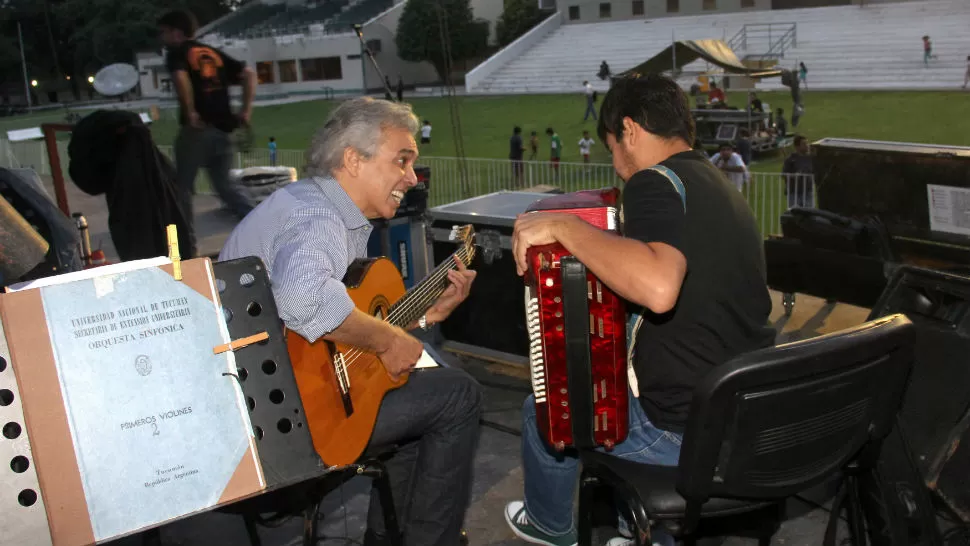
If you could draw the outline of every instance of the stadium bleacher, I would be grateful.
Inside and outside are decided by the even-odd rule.
[[[322,0],[298,5],[289,5],[285,4],[269,5],[253,2],[205,31],[207,35],[218,34],[227,38],[254,38],[280,35],[308,33],[311,25],[323,24],[326,32],[337,33],[350,32],[352,24],[365,22],[396,4],[394,0]]]
[[[495,94],[580,92],[582,80],[589,80],[600,92],[608,89],[608,83],[595,77],[601,61],[607,60],[614,74],[633,67],[670,45],[672,40],[707,39],[731,39],[746,25],[770,23],[796,23],[796,46],[788,50],[779,63],[790,68],[803,61],[809,69],[807,80],[809,89],[912,89],[957,88],[962,84],[970,48],[970,3],[966,0],[926,0],[916,2],[868,4],[864,7],[848,6],[732,13],[584,24],[564,24],[544,38],[535,46],[496,71],[470,92]],[[766,53],[768,46],[765,40],[751,40],[747,49],[736,51],[739,58]],[[926,33],[931,37],[936,58],[924,67],[921,37]],[[759,82],[759,89],[781,88],[778,78]],[[685,67],[685,71],[704,70],[705,64],[699,61]]]

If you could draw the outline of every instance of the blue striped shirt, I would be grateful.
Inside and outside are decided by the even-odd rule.
[[[323,178],[316,177],[295,182],[276,191],[250,212],[233,230],[219,256],[219,261],[251,256],[262,258],[272,283],[278,312],[287,327],[312,342],[334,330],[346,319],[355,307],[342,281],[350,264],[357,258],[366,256],[367,245],[372,229],[371,224],[338,183],[331,177]]]

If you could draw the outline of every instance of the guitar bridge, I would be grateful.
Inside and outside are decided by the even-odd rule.
[[[349,417],[354,413],[353,405],[349,391],[350,387],[350,382],[346,364],[342,353],[335,353],[333,360],[334,370],[346,416]]]

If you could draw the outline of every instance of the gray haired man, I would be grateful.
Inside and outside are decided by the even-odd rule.
[[[220,260],[260,256],[271,279],[279,314],[286,326],[312,343],[321,338],[366,349],[378,355],[392,378],[411,373],[407,384],[385,395],[369,445],[400,445],[387,467],[406,546],[458,546],[460,533],[470,494],[471,472],[483,398],[479,384],[463,371],[451,368],[414,369],[424,345],[408,332],[356,309],[341,281],[353,260],[365,256],[373,218],[392,219],[405,193],[418,182],[413,167],[419,152],[414,137],[420,125],[408,104],[359,97],[342,103],[313,138],[307,153],[309,177],[279,189],[260,204],[233,230],[220,256]],[[444,320],[467,296],[476,273],[459,264],[458,270],[449,272],[450,285],[418,322],[422,327]],[[377,495],[372,495],[365,546],[384,544],[387,540]]]

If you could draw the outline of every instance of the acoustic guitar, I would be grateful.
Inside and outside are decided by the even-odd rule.
[[[315,450],[327,466],[349,465],[359,458],[370,440],[381,403],[386,393],[407,383],[407,374],[396,382],[391,378],[377,355],[355,347],[320,339],[312,344],[298,334],[287,329],[286,334],[288,350]],[[425,278],[406,292],[402,277],[393,262],[383,257],[354,260],[342,281],[357,309],[404,329],[422,317],[448,286],[447,271],[457,268],[456,257],[466,266],[470,265],[475,253],[473,225],[453,227],[450,238],[461,246]]]

